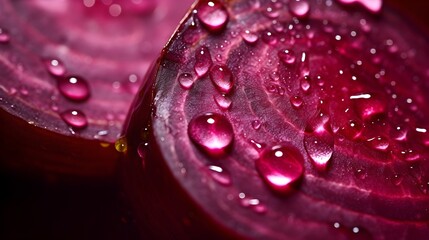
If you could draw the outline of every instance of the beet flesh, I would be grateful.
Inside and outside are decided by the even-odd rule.
[[[411,26],[387,5],[376,11],[361,0],[351,4],[340,1],[238,1],[199,1],[167,45],[133,104],[125,129],[127,149],[124,165],[124,184],[143,236],[171,239],[207,238],[294,239],[425,239],[429,232],[429,200],[428,123],[429,57],[428,37]]]
[[[171,1],[84,1],[18,1],[0,0],[0,128],[2,152],[1,165],[11,169],[39,174],[54,173],[65,175],[93,177],[110,176],[114,173],[119,155],[115,150],[114,143],[119,136],[130,104],[149,66],[158,54],[193,1],[187,0],[173,6]]]

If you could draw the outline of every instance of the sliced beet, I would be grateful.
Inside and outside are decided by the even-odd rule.
[[[43,0],[27,1],[0,0],[0,128],[2,152],[1,164],[36,172],[55,172],[89,176],[96,175],[110,175],[114,170],[118,156],[113,144],[119,136],[132,99],[142,82],[142,77],[174,31],[186,11],[191,6],[192,0],[182,1],[178,4],[171,0],[130,1],[126,0],[100,1],[89,0],[63,1],[47,1]]]
[[[379,10],[368,1],[273,1],[263,0],[211,1],[201,0],[186,18],[166,48],[134,102],[126,127],[127,150],[124,165],[124,183],[143,235],[163,239],[220,239],[235,238],[268,239],[425,239],[429,233],[429,174],[429,122],[429,95],[429,57],[428,37],[414,28],[386,5]]]

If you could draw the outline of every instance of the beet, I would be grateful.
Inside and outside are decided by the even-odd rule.
[[[174,5],[169,0],[131,1],[47,1],[43,0],[27,1],[0,0],[0,53],[1,57],[0,70],[0,130],[2,151],[1,164],[15,170],[39,173],[54,173],[93,177],[110,175],[115,171],[117,160],[119,156],[113,144],[119,136],[133,97],[142,82],[142,77],[152,62],[157,56],[192,2],[188,0]]]
[[[134,101],[125,129],[126,158],[124,162],[124,185],[144,237],[164,239],[222,239],[235,238],[268,239],[425,239],[429,232],[429,201],[428,122],[429,60],[428,37],[420,32],[387,6],[378,7],[375,1],[335,1],[201,0],[190,12],[166,47]]]

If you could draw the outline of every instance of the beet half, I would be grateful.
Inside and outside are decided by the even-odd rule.
[[[115,0],[111,1],[47,1],[43,0],[27,1],[0,0],[0,143],[2,147],[1,162],[2,166],[15,170],[36,173],[52,173],[91,177],[110,176],[114,173],[119,155],[113,144],[119,136],[133,97],[142,82],[142,78],[152,61],[156,58],[164,45],[191,4],[190,0],[175,4],[170,0],[130,1]]]
[[[261,239],[425,239],[429,233],[429,161],[429,122],[428,96],[429,86],[428,37],[405,22],[392,8],[374,5],[377,1],[294,1],[243,0],[229,1],[201,1],[197,3],[166,47],[134,102],[125,130],[127,151],[124,163],[124,185],[143,236],[167,239],[226,239],[230,238]]]

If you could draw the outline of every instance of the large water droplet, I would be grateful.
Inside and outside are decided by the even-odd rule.
[[[10,37],[9,33],[6,29],[2,28],[0,28],[0,43],[8,43],[10,41]]]
[[[86,128],[88,124],[87,118],[86,118],[85,114],[78,110],[68,110],[66,111],[61,113],[60,115],[64,122],[73,128],[77,130]]]
[[[221,3],[216,0],[206,0],[201,2],[197,8],[197,17],[202,23],[209,31],[216,32],[224,29],[228,21],[229,16],[227,11],[225,7]]]
[[[71,100],[76,101],[83,101],[87,99],[90,95],[89,85],[88,85],[87,81],[80,77],[74,76],[70,77],[68,77],[62,78],[58,80],[58,88],[61,94],[65,97]]]
[[[228,119],[222,115],[215,113],[206,113],[206,114],[195,117],[190,121],[188,128],[188,134],[190,138],[193,142],[204,150],[211,155],[218,155],[223,154],[232,143],[233,142],[234,134],[232,126]]]
[[[60,60],[56,59],[45,60],[45,64],[47,68],[48,72],[54,76],[61,77],[66,73],[66,69],[64,65]]]
[[[213,83],[220,92],[224,93],[228,93],[232,90],[233,86],[233,77],[231,72],[228,67],[216,65],[211,69],[210,73],[210,77]]]
[[[188,90],[192,87],[194,82],[193,79],[192,75],[188,73],[183,73],[178,76],[178,81],[180,85],[180,86],[186,90]]]
[[[226,186],[230,185],[232,181],[231,178],[230,174],[225,170],[222,168],[218,166],[213,165],[209,165],[208,168],[213,179],[219,183]]]
[[[295,63],[296,58],[295,53],[291,50],[286,49],[279,51],[278,54],[279,59],[286,64],[291,64]]]
[[[258,35],[248,30],[245,30],[241,35],[244,41],[249,44],[254,44],[258,39]]]
[[[310,6],[307,0],[291,0],[289,3],[289,7],[291,14],[298,18],[303,18],[307,17],[310,11]]]
[[[325,115],[321,114],[309,120],[306,127],[305,131],[304,140],[304,146],[314,165],[318,170],[324,170],[326,169],[333,154],[334,148],[334,139],[332,134],[329,128],[329,118]]]
[[[256,168],[266,184],[273,190],[280,193],[286,193],[290,191],[293,184],[297,182],[301,177],[304,170],[302,157],[297,150],[289,146],[277,145],[265,151],[263,151],[260,157],[256,162]]]
[[[340,0],[338,1],[344,4],[350,4],[357,3],[361,5],[371,12],[374,13],[379,13],[381,10],[383,3],[383,1],[381,0]]]
[[[200,48],[199,49],[195,54],[196,61],[195,62],[194,69],[198,77],[201,77],[205,75],[209,70],[212,64],[211,54],[210,53],[207,47],[204,46]]]

